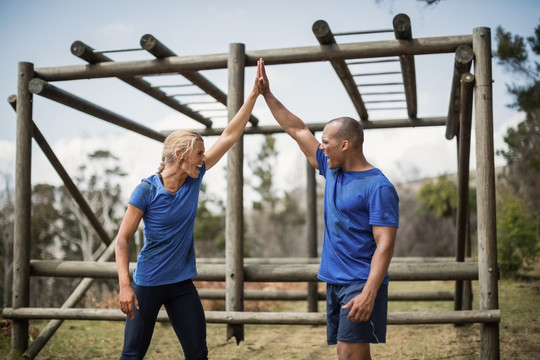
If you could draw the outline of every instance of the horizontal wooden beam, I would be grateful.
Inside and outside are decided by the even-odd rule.
[[[308,299],[308,293],[304,290],[244,290],[244,300],[251,300],[284,301],[304,301]],[[396,292],[390,291],[387,298],[391,301],[454,301],[454,294],[449,291],[413,291],[415,292],[404,291]],[[205,289],[198,285],[198,292],[201,299],[218,300],[225,300],[225,289]],[[324,290],[317,293],[318,300],[326,300],[326,294]]]
[[[34,94],[39,95],[90,115],[94,116],[103,120],[132,131],[161,142],[165,141],[165,136],[159,132],[133,121],[91,102],[79,97],[38,78],[34,78],[30,82],[28,86],[30,92]]]
[[[407,119],[397,119],[361,121],[363,129],[383,129],[406,128],[437,126],[445,126],[447,121],[447,117],[428,117],[430,118]],[[246,127],[244,134],[267,134],[286,133],[281,127],[276,125],[277,126],[254,126]],[[219,136],[223,132],[224,128],[208,128],[204,129],[191,129],[203,136]],[[307,126],[311,132],[322,132],[327,123],[324,123],[306,123]],[[173,132],[176,129],[168,131],[162,131],[162,134],[166,136]]]
[[[207,323],[246,324],[270,324],[293,325],[326,325],[326,313],[294,312],[242,312],[220,311],[205,311]],[[416,312],[393,312],[388,314],[388,325],[432,324],[500,323],[500,310],[471,310],[469,311],[442,311]],[[82,320],[125,321],[126,317],[119,309],[62,308],[4,308],[2,314],[5,318],[16,319],[49,319]],[[157,321],[168,323],[169,319],[165,310],[160,310]]]
[[[455,52],[458,47],[462,45],[472,46],[472,35],[435,37],[412,39],[406,42],[395,40],[334,45],[312,46],[246,52],[246,66],[256,66],[258,58],[263,58],[267,65],[329,61],[407,55],[437,54]],[[147,75],[170,74],[181,72],[220,69],[227,69],[228,53],[177,57],[168,57],[163,59],[122,62],[107,62],[98,64],[35,68],[36,77],[49,81],[59,81],[98,78]]]
[[[421,281],[444,280],[478,280],[478,265],[474,262],[442,262],[440,263],[391,263],[389,270],[391,281]],[[31,276],[81,277],[87,277],[111,279],[117,278],[117,271],[115,262],[100,263],[80,261],[60,261],[32,260],[30,266]],[[317,276],[319,264],[294,264],[268,265],[244,264],[244,271],[245,281],[254,282],[305,282],[318,281]],[[225,264],[198,264],[198,275],[194,280],[203,281],[225,281]],[[135,267],[136,263],[130,263],[130,273]]]

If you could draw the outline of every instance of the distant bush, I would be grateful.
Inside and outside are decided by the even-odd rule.
[[[535,213],[529,212],[527,203],[523,200],[515,196],[509,188],[499,189],[497,203],[497,214],[498,260],[502,276],[516,276],[518,272],[531,270],[536,260],[540,254],[540,238],[537,230],[540,224],[540,221]]]

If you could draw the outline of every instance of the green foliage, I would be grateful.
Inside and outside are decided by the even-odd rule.
[[[225,208],[222,201],[208,194],[205,184],[202,185],[194,231],[195,241],[196,245],[201,245],[201,256],[213,256],[218,252],[223,253],[225,246]]]
[[[420,215],[433,214],[438,218],[455,216],[457,208],[457,186],[455,182],[450,180],[447,175],[442,175],[437,178],[437,181],[430,179],[425,182],[423,186],[419,189],[417,197],[421,207],[419,211]]]
[[[540,221],[535,215],[526,211],[527,207],[523,200],[513,194],[510,189],[506,188],[499,191],[497,205],[497,231],[498,243],[497,247],[500,270],[503,276],[510,276],[515,275],[522,270],[531,270],[540,254],[540,238],[537,231]]]
[[[509,92],[514,95],[515,102],[510,105],[526,113],[525,119],[514,128],[509,128],[504,138],[507,148],[506,150],[498,150],[497,153],[505,158],[507,165],[504,177],[513,189],[515,194],[523,199],[527,199],[527,210],[538,216],[540,215],[540,189],[537,185],[537,180],[540,176],[540,119],[540,62],[531,58],[540,55],[540,24],[535,28],[534,35],[525,39],[518,35],[513,35],[498,26],[496,39],[498,44],[495,55],[499,60],[499,64],[503,65],[505,69],[521,76],[523,85],[508,86]]]
[[[58,235],[60,231],[59,227],[60,223],[60,214],[57,208],[57,190],[55,186],[48,184],[37,184],[33,186],[32,197],[31,232],[31,257],[45,259],[50,258],[49,249]]]
[[[503,66],[506,70],[515,74],[523,76],[530,85],[539,80],[540,64],[535,61],[529,61],[532,54],[540,55],[540,23],[535,30],[534,36],[528,37],[526,42],[522,36],[513,34],[504,30],[501,26],[497,27],[495,37],[497,44],[497,48],[494,53],[494,56],[499,59],[498,64]]]
[[[260,151],[257,155],[256,160],[250,163],[253,170],[253,174],[256,179],[258,179],[258,185],[252,187],[258,192],[261,198],[260,201],[253,202],[253,209],[262,210],[263,206],[269,207],[273,212],[277,201],[273,187],[272,175],[276,164],[276,160],[278,153],[275,147],[275,139],[272,135],[264,135],[264,141],[261,147]]]
[[[299,228],[305,221],[305,213],[299,205],[298,192],[275,191],[273,179],[277,165],[278,152],[276,148],[276,141],[273,135],[264,135],[264,141],[254,160],[250,161],[250,166],[253,172],[252,186],[260,198],[252,203],[253,211],[250,220],[250,230],[246,243],[253,251],[255,256],[292,256],[298,248],[298,233],[303,230]]]

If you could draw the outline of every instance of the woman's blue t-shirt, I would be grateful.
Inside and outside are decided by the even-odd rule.
[[[143,211],[145,243],[137,258],[137,263],[133,276],[134,281],[137,285],[146,286],[154,286],[170,284],[193,278],[197,275],[194,242],[194,226],[198,205],[198,200],[202,179],[207,169],[204,164],[197,179],[188,177],[182,187],[172,194],[165,189],[158,174],[156,174],[142,180],[132,193],[129,203]]]
[[[372,257],[376,248],[372,230],[372,225],[381,226],[399,227],[399,200],[395,188],[379,169],[375,168],[366,171],[348,172],[341,169],[329,169],[326,156],[322,150],[317,149],[317,158],[320,174],[326,178],[324,200],[324,238],[318,278],[326,283],[345,285],[367,280],[370,270]],[[388,284],[388,274],[387,273],[382,284]]]

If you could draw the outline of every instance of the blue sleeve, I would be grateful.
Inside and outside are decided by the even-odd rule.
[[[134,190],[131,195],[129,200],[129,204],[130,204],[145,212],[152,199],[153,195],[153,189],[152,185],[148,182],[143,180]]]
[[[327,157],[324,155],[324,151],[319,148],[317,148],[316,156],[319,170],[319,174],[325,177],[326,177],[326,173],[328,165],[327,161]]]
[[[380,186],[375,190],[370,198],[370,217],[369,221],[370,225],[397,227],[399,226],[399,199],[396,191],[393,186],[386,185]]]

